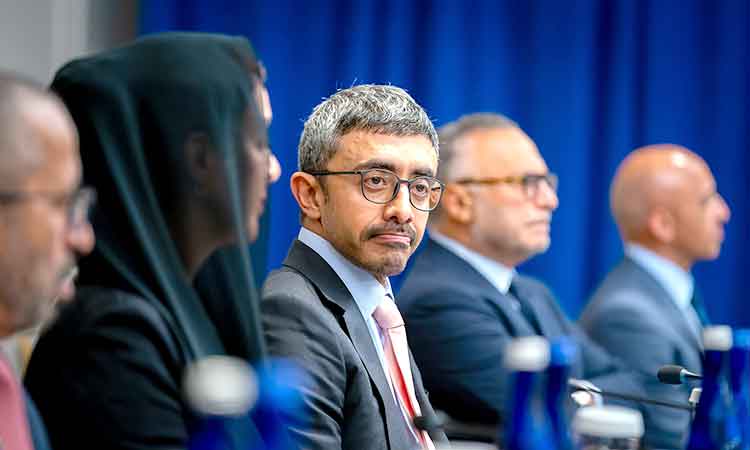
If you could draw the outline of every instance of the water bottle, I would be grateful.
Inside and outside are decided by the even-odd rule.
[[[724,367],[727,354],[732,346],[732,329],[727,326],[711,326],[703,330],[704,351],[702,392],[692,424],[688,441],[687,450],[726,450],[726,445],[732,445],[727,440],[727,420],[728,412],[731,406],[728,387],[724,371]]]
[[[636,450],[640,448],[640,441],[644,432],[644,426],[641,413],[633,409],[610,405],[602,406],[588,406],[579,409],[574,416],[572,427],[579,450]]]
[[[510,384],[511,390],[508,396],[509,402],[507,410],[509,415],[508,425],[503,440],[505,450],[554,450],[555,446],[554,437],[548,423],[544,420],[543,407],[537,394],[540,376],[548,366],[550,358],[550,350],[547,340],[538,336],[530,336],[515,339],[505,348],[504,365],[511,376]]]
[[[730,383],[732,395],[732,409],[731,414],[735,428],[733,435],[739,442],[737,448],[741,450],[750,450],[750,356],[750,329],[743,329],[734,331],[734,339],[732,348],[730,352]]]
[[[569,396],[568,380],[570,375],[571,366],[577,357],[578,351],[577,346],[573,340],[567,337],[563,337],[551,342],[550,362],[547,371],[547,384],[545,405],[548,419],[555,441],[558,450],[573,450],[575,447],[571,438],[567,413],[567,407]]]
[[[186,370],[183,382],[183,388],[186,401],[196,416],[189,428],[188,450],[248,450],[262,447],[254,426],[248,414],[258,398],[258,385],[255,373],[249,364],[238,358],[226,356],[209,356],[192,363]]]
[[[279,358],[269,358],[266,365],[257,369],[257,376],[259,383],[259,395],[254,408],[251,413],[254,422],[257,426],[267,450],[295,450],[299,447],[294,443],[288,434],[289,418],[296,417],[304,422],[304,401],[298,386],[308,385],[305,372],[291,361]]]

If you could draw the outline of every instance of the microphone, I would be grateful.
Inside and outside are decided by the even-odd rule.
[[[700,375],[689,371],[683,367],[676,365],[665,365],[658,370],[657,377],[661,383],[679,385],[684,383],[689,379],[700,379],[704,378]]]
[[[243,420],[244,415],[248,413],[256,403],[259,391],[256,374],[249,364],[238,358],[219,355],[214,355],[197,360],[186,368],[183,381],[184,396],[187,403],[196,415],[196,420],[191,424],[189,437],[187,446],[188,450],[205,450],[221,448],[235,448],[233,442],[245,449],[254,444],[254,436],[241,436],[249,442],[235,442],[236,436],[230,430],[238,427]]]
[[[444,424],[444,421],[437,417],[433,415],[423,416],[425,415],[420,415],[414,417],[413,421],[414,425],[418,430],[425,431],[430,435],[441,430]]]
[[[661,400],[655,400],[629,394],[603,390],[597,387],[587,380],[573,379],[569,379],[569,387],[574,391],[584,391],[606,397],[608,397],[640,403],[666,407],[674,409],[684,410],[692,412],[695,408],[691,405]]]

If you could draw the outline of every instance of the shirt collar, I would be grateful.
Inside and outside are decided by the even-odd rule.
[[[503,294],[507,294],[512,280],[516,273],[515,270],[470,249],[455,240],[430,229],[429,237],[438,244],[445,248],[466,262],[476,270],[494,286],[499,291]]]
[[[659,284],[664,288],[678,307],[683,310],[690,306],[693,294],[694,286],[694,280],[691,274],[678,265],[671,261],[640,245],[633,243],[626,243],[624,253],[656,279]]]
[[[352,263],[334,248],[332,244],[322,237],[303,227],[299,231],[298,239],[321,256],[341,279],[352,296],[362,315],[366,318],[371,317],[374,311],[387,294],[393,299],[394,297],[388,277],[384,286],[370,273]]]

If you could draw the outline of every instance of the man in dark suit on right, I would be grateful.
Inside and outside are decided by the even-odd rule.
[[[514,338],[538,334],[552,340],[569,335],[579,346],[579,356],[572,368],[572,377],[589,379],[600,387],[622,392],[639,393],[639,388],[620,364],[587,337],[563,312],[551,291],[540,281],[517,273],[516,266],[549,247],[551,215],[558,205],[556,176],[550,171],[533,141],[511,120],[495,114],[471,114],[440,128],[441,158],[438,175],[448,184],[442,203],[430,219],[430,240],[418,255],[397,298],[404,314],[411,345],[433,405],[459,421],[494,424],[506,414],[508,395],[507,374],[503,368],[504,347]]]
[[[701,328],[709,322],[690,271],[695,261],[715,259],[719,255],[724,232],[724,224],[729,220],[730,210],[717,190],[716,183],[707,164],[697,155],[686,148],[668,144],[649,146],[635,150],[621,164],[616,173],[610,192],[611,209],[625,246],[625,257],[607,276],[596,290],[580,319],[581,324],[594,340],[645,375],[650,396],[686,403],[691,386],[674,387],[660,384],[655,374],[662,365],[677,364],[697,373],[701,371]],[[687,412],[661,407],[645,408],[646,433],[645,444],[652,448],[682,449],[687,435],[690,418]]]

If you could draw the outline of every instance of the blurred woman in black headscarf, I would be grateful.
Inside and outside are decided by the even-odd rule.
[[[130,45],[66,64],[57,74],[52,86],[68,106],[79,130],[85,182],[98,190],[98,204],[91,218],[98,240],[93,255],[81,261],[79,294],[39,340],[27,372],[26,383],[43,416],[55,449],[164,449],[185,448],[193,415],[182,399],[181,382],[186,365],[207,355],[232,355],[254,363],[264,356],[247,245],[258,233],[258,219],[263,210],[268,182],[278,177],[278,167],[268,149],[266,124],[271,113],[261,67],[246,39],[214,35],[171,33],[143,38]],[[197,272],[212,253],[205,282],[194,283]],[[253,432],[251,421],[243,431]]]

